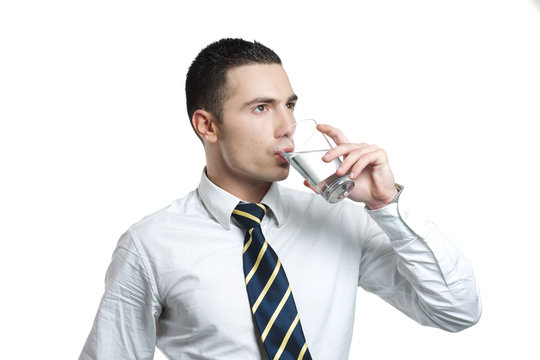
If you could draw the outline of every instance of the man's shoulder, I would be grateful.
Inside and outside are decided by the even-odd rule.
[[[168,205],[143,217],[142,219],[132,225],[129,229],[129,231],[141,234],[150,232],[155,233],[169,226],[172,222],[176,223],[180,223],[185,220],[196,217],[204,210],[200,198],[196,189],[187,194],[183,197],[173,201]]]
[[[289,202],[309,204],[313,204],[317,205],[319,202],[319,200],[323,200],[320,204],[324,204],[324,201],[320,196],[312,191],[301,190],[281,185],[280,183],[279,190],[280,196],[282,201],[286,203]]]
[[[282,201],[290,206],[300,208],[306,211],[310,210],[323,213],[339,211],[346,209],[353,208],[357,209],[360,205],[349,201],[343,201],[333,204],[326,202],[322,196],[311,191],[305,191],[284,186],[280,186],[280,192]]]
[[[282,204],[285,217],[298,222],[301,218],[315,224],[325,224],[329,222],[340,223],[360,223],[369,221],[368,217],[363,206],[350,200],[345,200],[332,204],[326,201],[322,196],[311,191],[305,191],[281,186],[280,191]]]

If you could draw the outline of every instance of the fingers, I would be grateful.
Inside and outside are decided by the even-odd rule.
[[[377,150],[369,151],[370,150],[362,151],[371,147],[369,147],[352,153],[348,156],[344,160],[337,172],[339,176],[349,173],[349,177],[353,180],[357,178],[364,169],[369,166],[376,167],[387,163],[387,156],[386,152],[382,149],[373,146]]]
[[[387,154],[384,150],[373,144],[360,143],[356,144],[350,143],[345,135],[338,129],[326,124],[320,124],[316,127],[319,131],[328,136],[336,143],[337,147],[330,150],[323,156],[323,161],[330,162],[341,156],[343,157],[343,162],[336,172],[339,177],[349,172],[349,177],[354,180],[367,166],[375,166],[382,165],[388,162]]]
[[[343,156],[343,160],[341,166],[336,170],[337,175],[342,176],[349,172],[349,177],[354,180],[367,166],[376,166],[381,165],[387,162],[387,153],[376,145],[360,144],[343,144],[329,151],[323,158],[323,160],[328,162],[332,161],[340,156]]]
[[[365,143],[354,144],[352,143],[348,143],[342,144],[336,147],[329,150],[323,157],[323,161],[329,162],[341,156],[346,157],[351,153],[356,150],[364,149],[364,151],[374,151],[376,147],[375,145],[369,145]]]
[[[319,124],[317,127],[318,130],[324,134],[328,136],[338,145],[344,144],[349,142],[345,135],[338,129],[326,124]]]

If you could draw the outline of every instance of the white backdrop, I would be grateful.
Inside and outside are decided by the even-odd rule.
[[[222,37],[241,37],[262,42],[280,54],[299,99],[296,118],[312,117],[342,128],[352,141],[376,143],[388,151],[397,181],[420,191],[418,200],[428,205],[434,219],[473,261],[483,296],[484,313],[479,325],[454,335],[419,326],[376,298],[360,289],[351,359],[484,359],[496,356],[520,359],[538,358],[538,242],[538,132],[534,126],[540,119],[540,1],[524,0],[441,0],[317,1],[193,1],[108,1],[3,1],[0,6],[0,185],[1,297],[2,359],[76,359],[86,339],[102,294],[104,275],[118,237],[135,221],[187,193],[197,185],[204,162],[203,152],[188,123],[183,92],[185,72],[199,49]],[[297,179],[289,179],[288,185],[301,187]],[[164,359],[158,350],[155,359]]]

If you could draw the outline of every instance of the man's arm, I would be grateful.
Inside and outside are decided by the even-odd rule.
[[[404,194],[400,194],[399,203],[392,203],[397,194],[397,190],[386,152],[375,145],[350,143],[341,131],[328,125],[319,125],[318,129],[333,139],[337,146],[322,158],[326,161],[331,161],[340,156],[344,158],[341,167],[335,172],[340,176],[348,173],[350,178],[355,181],[355,187],[349,198],[355,201],[364,202],[373,220],[378,224],[363,245],[359,285],[383,298],[422,324],[435,326],[453,332],[461,330],[476,323],[480,319],[481,307],[471,265],[451,242],[429,221],[405,221],[408,211],[400,211],[408,190],[403,190]]]
[[[369,215],[378,224],[373,226],[368,242],[364,244],[360,269],[359,286],[379,296],[421,324],[437,327],[453,333],[474,325],[479,319],[481,314],[481,304],[471,263],[462,255],[454,244],[430,221],[409,221],[409,212],[404,210],[407,206],[408,198],[407,187],[399,198],[399,204],[394,203],[377,210],[368,211]]]
[[[156,340],[156,323],[161,310],[156,294],[155,283],[150,275],[147,263],[141,255],[139,248],[129,232],[121,237],[113,255],[106,277],[106,289],[94,321],[94,323],[85,345],[80,355],[79,360],[153,359]]]

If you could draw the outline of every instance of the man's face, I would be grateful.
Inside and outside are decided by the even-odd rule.
[[[279,138],[289,126],[295,123],[293,112],[297,97],[294,93],[284,69],[278,64],[257,64],[239,66],[228,71],[227,82],[230,93],[228,99],[224,101],[222,122],[219,126],[219,138],[218,145],[220,150],[222,165],[220,176],[225,176],[236,181],[246,182],[271,182],[285,179],[289,172],[289,165],[279,154],[277,145]]]

